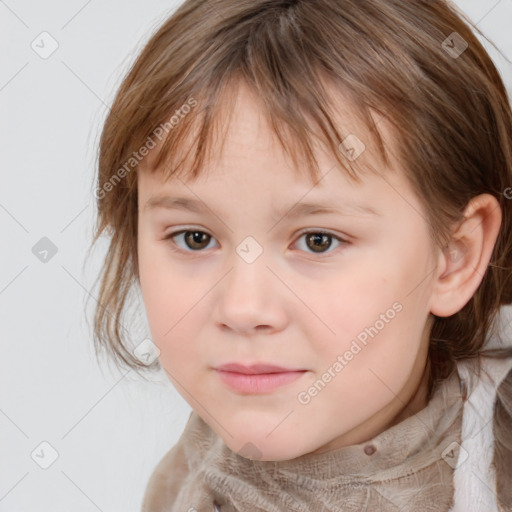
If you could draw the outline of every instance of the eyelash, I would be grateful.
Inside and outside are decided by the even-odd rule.
[[[183,254],[187,254],[204,252],[207,249],[193,250],[186,250],[179,248],[175,242],[171,239],[188,232],[195,232],[205,234],[211,237],[211,241],[215,237],[204,231],[193,228],[188,228],[169,233],[162,239],[167,241],[175,247],[172,250]],[[298,235],[299,239],[305,235],[312,234],[326,235],[340,242],[340,246],[332,250],[330,246],[327,250],[327,252],[323,252],[316,253],[312,251],[307,251],[311,255],[315,255],[321,257],[327,257],[323,255],[329,255],[344,245],[348,245],[350,242],[330,232],[321,230],[303,230]]]

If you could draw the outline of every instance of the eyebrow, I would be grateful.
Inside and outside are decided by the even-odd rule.
[[[360,214],[367,215],[380,216],[380,213],[370,206],[354,203],[345,203],[340,207],[329,206],[326,204],[318,204],[301,202],[293,205],[285,212],[281,213],[274,211],[275,215],[280,217],[287,216],[291,218],[309,215],[332,213],[343,215],[355,215]],[[173,210],[181,210],[190,211],[198,213],[206,213],[209,209],[202,201],[191,198],[182,197],[156,196],[148,199],[143,210],[152,210],[158,208],[163,208]]]

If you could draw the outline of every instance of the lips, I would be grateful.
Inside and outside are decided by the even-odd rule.
[[[256,364],[248,366],[236,363],[230,363],[217,367],[216,369],[221,371],[225,371],[232,372],[249,375],[280,373],[295,372],[304,370],[286,368],[268,364]]]
[[[256,364],[247,366],[237,363],[232,363],[220,366],[215,369],[220,379],[228,388],[237,393],[246,394],[264,394],[271,393],[282,387],[290,384],[304,376],[308,371],[303,369],[292,369],[269,364]]]

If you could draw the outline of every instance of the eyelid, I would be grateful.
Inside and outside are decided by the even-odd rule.
[[[343,236],[332,231],[328,229],[322,228],[318,228],[312,227],[314,228],[305,228],[296,233],[296,237],[300,236],[307,233],[319,233],[326,234],[338,239],[339,240],[346,243],[350,243],[349,237],[347,236]]]

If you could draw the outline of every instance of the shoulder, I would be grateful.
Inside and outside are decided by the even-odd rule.
[[[457,369],[460,378],[467,390],[467,397],[464,402],[460,453],[454,473],[454,505],[450,512],[500,512],[506,509],[499,508],[510,499],[505,496],[499,482],[511,476],[503,474],[504,466],[496,466],[496,450],[502,450],[497,441],[504,430],[500,425],[505,425],[503,420],[498,425],[496,413],[505,398],[509,406],[507,420],[508,427],[507,434],[510,438],[510,427],[512,420],[511,394],[512,388],[512,357],[495,358],[491,357],[481,357],[480,359],[462,360],[458,362]],[[512,329],[506,326],[501,332],[502,339],[490,338],[486,343],[485,349],[512,347]],[[512,456],[512,452],[507,452],[508,457]]]
[[[211,431],[195,411],[192,411],[183,432],[178,441],[162,458],[154,469],[148,481],[143,498],[141,512],[167,512],[175,501],[184,483],[197,466],[201,463],[202,455],[212,441]]]
[[[178,441],[162,458],[154,469],[147,484],[144,495],[141,512],[164,512],[169,503],[169,498],[176,495],[183,480],[188,472],[187,462],[182,444]]]

